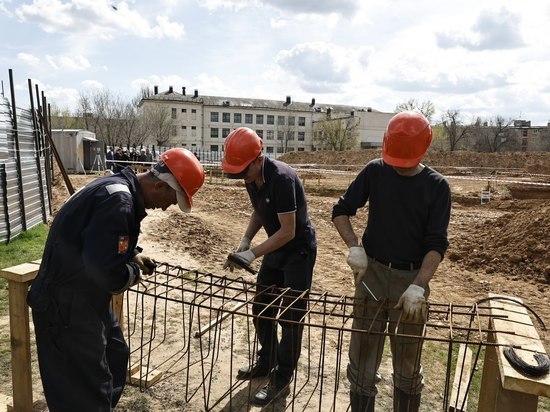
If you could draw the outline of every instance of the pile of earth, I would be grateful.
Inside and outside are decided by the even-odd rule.
[[[424,158],[423,162],[439,170],[439,167],[494,169],[520,169],[526,172],[540,174],[550,174],[550,152],[508,152],[490,153],[468,152],[464,151],[448,152],[429,150]],[[290,164],[316,164],[340,166],[348,166],[349,170],[355,170],[375,158],[381,157],[381,149],[370,149],[366,150],[336,151],[292,152],[283,155],[279,159]]]

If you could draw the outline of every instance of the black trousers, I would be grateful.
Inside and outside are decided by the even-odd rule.
[[[128,357],[128,349],[118,321],[108,306],[99,316],[96,310],[89,305],[84,297],[80,295],[63,294],[56,299],[51,299],[47,310],[43,312],[33,311],[33,320],[35,328],[38,358],[43,387],[49,410],[55,412],[61,411],[110,412],[120,399],[126,380]]]
[[[316,258],[316,250],[305,249],[289,253],[275,252],[264,256],[257,281],[256,294],[252,310],[255,317],[255,326],[260,346],[258,353],[259,363],[267,363],[270,367],[275,368],[275,372],[272,376],[278,386],[282,386],[291,380],[300,355],[303,329],[303,318],[307,306],[306,295],[301,299],[296,299],[304,291],[309,290],[311,286],[313,270]],[[279,323],[281,327],[281,340],[278,340],[277,329]],[[293,291],[282,294],[282,288],[289,288]],[[272,320],[280,313],[279,322]]]

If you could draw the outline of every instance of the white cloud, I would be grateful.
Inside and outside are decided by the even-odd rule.
[[[314,43],[305,43],[297,45],[289,50],[284,50],[278,53],[276,60],[280,67],[298,78],[301,85],[305,91],[312,92],[319,92],[322,90],[326,92],[334,91],[340,85],[350,80],[350,73],[348,63],[349,52],[342,47],[331,44],[316,42]]]
[[[84,88],[87,89],[101,89],[105,87],[102,83],[96,80],[83,80],[81,83]]]
[[[37,23],[46,33],[62,33],[66,35],[89,35],[97,38],[110,39],[117,36],[130,34],[141,38],[182,38],[185,32],[184,27],[181,23],[172,22],[165,16],[156,16],[157,25],[152,25],[136,10],[130,8],[126,2],[122,2],[114,7],[106,1],[88,0],[74,0],[64,3],[58,0],[33,0],[32,4],[23,4],[16,9],[16,14],[20,21]]]
[[[41,62],[40,58],[37,57],[30,54],[24,53],[18,53],[17,55],[17,59],[21,61],[30,66],[38,67],[39,66]]]
[[[46,55],[46,59],[52,68],[57,69],[55,70],[72,71],[85,70],[91,67],[90,62],[85,57],[80,55],[72,56],[56,56]]]
[[[483,11],[478,18],[477,22],[473,26],[471,32],[437,33],[436,36],[438,45],[443,48],[462,47],[471,50],[495,50],[516,48],[524,45],[520,28],[520,16],[511,12],[502,7],[499,11]]]

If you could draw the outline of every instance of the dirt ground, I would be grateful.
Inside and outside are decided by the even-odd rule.
[[[525,193],[522,199],[513,198],[507,183],[502,183],[493,179],[510,180],[525,179],[533,182],[550,183],[550,154],[522,153],[491,154],[463,153],[435,153],[427,154],[424,162],[448,176],[453,196],[452,212],[449,230],[450,247],[431,284],[431,300],[441,303],[471,304],[493,293],[518,297],[539,315],[546,324],[550,325],[550,253],[550,217],[549,186],[521,186],[539,194],[531,196]],[[223,274],[222,266],[228,253],[237,246],[246,226],[251,209],[244,186],[215,179],[203,187],[194,198],[194,206],[192,214],[181,214],[175,205],[165,211],[151,210],[143,222],[140,243],[146,253],[157,260],[200,270]],[[324,177],[319,175],[317,179],[308,180],[306,185],[309,213],[317,231],[318,251],[312,290],[345,295],[352,295],[351,274],[346,264],[347,249],[339,237],[331,221],[331,210],[342,191],[323,187]],[[349,170],[350,176],[342,175],[344,188],[351,178],[369,160],[380,155],[378,151],[291,153],[281,159],[299,168]],[[63,185],[59,182],[54,193],[54,212],[67,196]],[[367,214],[363,209],[353,221],[358,233],[362,233]],[[481,205],[479,196],[481,189],[491,187],[492,197],[488,203]],[[95,176],[70,176],[74,186],[78,188]],[[541,330],[541,337],[546,348],[550,351],[550,338]],[[253,244],[264,238],[263,232]]]

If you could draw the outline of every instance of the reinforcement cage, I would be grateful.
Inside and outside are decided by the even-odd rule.
[[[206,410],[248,410],[251,398],[264,381],[244,381],[236,379],[238,367],[254,362],[258,349],[253,319],[264,318],[265,307],[278,309],[278,314],[270,319],[282,323],[289,304],[301,299],[308,301],[301,317],[304,328],[301,357],[287,396],[277,401],[277,410],[322,410],[341,411],[349,408],[349,384],[346,377],[347,351],[353,327],[354,308],[361,304],[351,297],[316,291],[300,292],[271,287],[262,292],[271,298],[258,315],[254,317],[252,310],[256,288],[256,284],[247,278],[222,276],[160,263],[153,274],[129,290],[125,299],[123,324],[130,349],[129,382],[145,390],[153,387],[168,391],[183,404],[201,404],[200,408]],[[428,320],[422,332],[423,349],[421,353],[425,385],[422,395],[421,410],[465,410],[466,402],[476,405],[484,350],[500,346],[492,337],[497,332],[508,333],[505,328],[498,330],[494,327],[496,318],[501,322],[518,322],[533,326],[530,316],[516,316],[527,308],[543,330],[544,326],[536,314],[523,304],[512,299],[499,298],[496,308],[487,299],[468,305],[429,303]],[[379,394],[376,401],[381,410],[391,410],[392,368],[387,341],[377,379]],[[391,339],[399,334],[404,322],[399,315],[397,322],[390,322],[386,331],[377,332],[372,328],[354,332],[362,334],[380,334]],[[538,353],[532,347],[533,336],[514,336],[520,344],[514,347],[526,360]],[[376,302],[376,315],[368,321],[374,324],[383,313],[394,311],[385,301]]]

